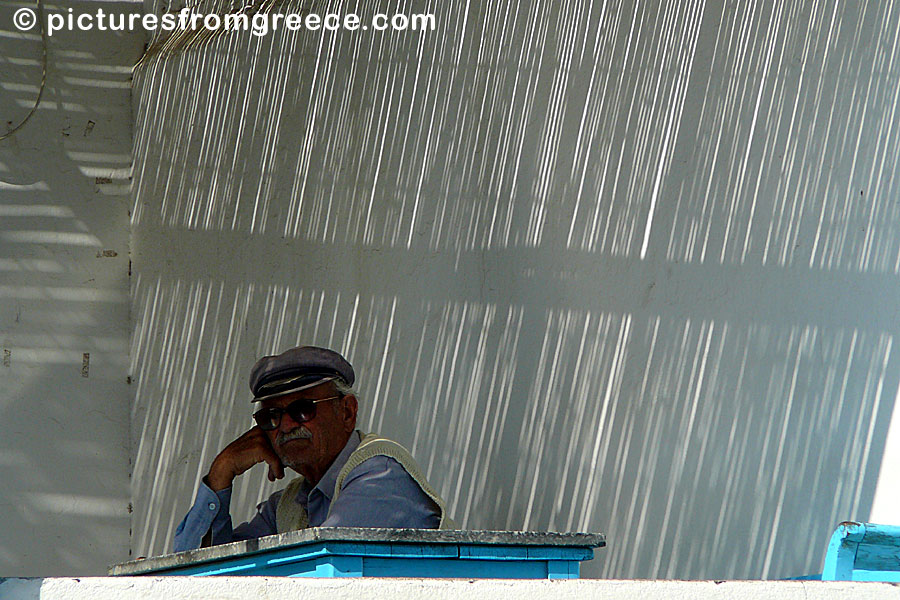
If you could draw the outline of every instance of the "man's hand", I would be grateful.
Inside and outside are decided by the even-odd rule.
[[[269,467],[268,477],[271,482],[284,477],[284,468],[279,458],[272,448],[266,433],[256,425],[222,450],[214,460],[207,476],[207,483],[214,492],[230,487],[234,479],[256,464],[263,462],[267,463]]]

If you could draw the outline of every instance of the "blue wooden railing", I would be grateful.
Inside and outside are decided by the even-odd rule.
[[[110,575],[254,575],[308,577],[440,577],[542,579],[571,579],[579,577],[580,563],[593,558],[593,550],[606,544],[601,534],[491,531],[455,531],[353,528],[313,528],[283,534],[120,564],[110,568]]]
[[[821,579],[826,580],[900,582],[900,526],[881,525],[848,521],[840,524],[832,536],[827,551]]]

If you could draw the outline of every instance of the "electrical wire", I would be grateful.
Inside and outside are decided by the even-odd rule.
[[[42,95],[45,87],[47,71],[47,43],[46,30],[44,24],[42,0],[36,0],[38,17],[37,18],[41,33],[42,53],[41,57],[42,69],[42,76],[38,95],[34,105],[30,111],[19,125],[4,134],[0,135],[0,141],[9,138],[24,126],[30,119],[36,111],[41,101]]]

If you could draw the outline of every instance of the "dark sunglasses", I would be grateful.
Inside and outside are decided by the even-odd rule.
[[[299,399],[289,404],[283,408],[263,408],[253,414],[253,417],[260,429],[266,431],[270,431],[279,427],[282,416],[285,413],[289,414],[292,419],[299,424],[312,420],[316,415],[317,409],[316,404],[322,402],[344,397],[341,395],[335,396],[319,399]]]

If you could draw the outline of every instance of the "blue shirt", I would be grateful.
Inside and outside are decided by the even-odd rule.
[[[395,459],[384,456],[377,456],[365,461],[351,471],[346,477],[339,497],[332,508],[332,500],[337,477],[353,451],[359,446],[361,435],[358,431],[351,435],[347,443],[318,483],[314,487],[304,482],[295,499],[307,510],[310,527],[347,527],[438,528],[440,521],[439,508]],[[210,530],[212,545],[256,538],[277,533],[275,511],[283,490],[277,491],[257,507],[257,513],[252,519],[233,528],[230,513],[231,487],[215,492],[202,481],[194,504],[176,529],[174,544],[174,552],[199,548],[204,535]]]

